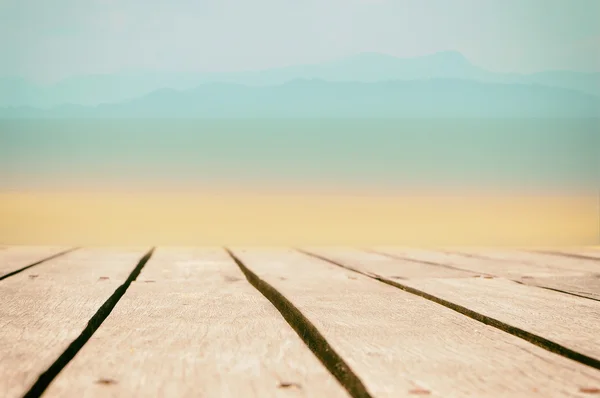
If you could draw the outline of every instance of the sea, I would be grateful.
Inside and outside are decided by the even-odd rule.
[[[68,186],[105,187],[111,186],[134,187],[150,184],[170,189],[217,184],[246,187],[264,185],[308,188],[312,186],[339,188],[350,186],[362,191],[457,187],[493,187],[560,190],[567,192],[582,190],[600,191],[600,119],[349,119],[0,119],[0,190],[36,189]]]

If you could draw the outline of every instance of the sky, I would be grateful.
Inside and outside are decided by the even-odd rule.
[[[528,73],[560,69],[584,71],[600,71],[600,0],[120,0],[0,0],[0,76],[19,76],[37,82],[52,82],[78,75],[119,72],[129,70],[180,71],[242,71],[327,61],[366,52],[378,52],[401,57],[414,57],[447,50],[459,51],[476,65],[492,71]]]

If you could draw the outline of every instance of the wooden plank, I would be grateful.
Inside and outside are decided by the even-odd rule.
[[[507,262],[529,265],[542,266],[566,270],[595,273],[600,271],[600,261],[590,259],[572,258],[564,256],[551,255],[538,252],[530,252],[523,250],[497,249],[491,249],[482,248],[478,249],[463,249],[458,252],[482,257],[495,259]]]
[[[486,279],[473,278],[471,279],[432,279],[410,280],[404,282],[409,286],[413,287],[490,317],[546,338],[573,350],[595,358],[600,358],[600,345],[597,338],[600,334],[600,306],[595,302],[557,293],[542,289],[536,289],[500,278]]]
[[[84,329],[90,319],[105,301],[128,276],[147,249],[132,249],[117,250],[101,249],[81,249],[48,261],[43,266],[30,268],[0,283],[0,366],[0,390],[4,398],[21,397],[33,384],[41,373],[47,370]]]
[[[528,331],[563,345],[573,350],[600,359],[600,347],[595,336],[600,335],[600,304],[591,301],[542,289],[537,289],[502,278],[418,278],[398,281],[396,283],[415,288],[513,326]],[[362,261],[359,269],[369,273],[378,274],[377,263]]]
[[[598,261],[600,262],[600,251],[591,249],[554,249],[538,250],[538,252],[557,255],[562,256],[585,259],[585,260]]]
[[[316,326],[331,345],[361,378],[373,396],[382,397],[411,396],[417,394],[427,394],[431,396],[528,397],[535,393],[545,397],[572,395],[586,397],[585,390],[600,387],[600,375],[594,370],[530,344],[519,338],[478,322],[440,305],[355,273],[291,250],[239,250],[233,252],[258,276],[281,292]]]
[[[519,282],[529,285],[555,290],[582,297],[600,301],[600,273],[598,274],[586,274],[582,276],[569,276],[547,277],[541,278],[524,276],[520,278]]]
[[[38,262],[69,249],[68,247],[60,246],[9,246],[0,251],[0,280],[4,276],[20,269]]]
[[[352,266],[360,266],[361,263],[367,262],[371,270],[376,273],[394,279],[421,278],[433,277],[440,278],[447,278],[473,277],[478,275],[477,271],[473,272],[449,266],[444,266],[434,263],[428,263],[427,261],[413,260],[409,257],[405,259],[395,257],[371,252],[365,252],[364,250],[348,248],[338,248],[308,247],[301,250],[321,255]]]
[[[536,263],[509,259],[511,252],[507,251],[507,258],[503,257],[499,250],[487,250],[458,252],[426,250],[415,248],[379,247],[372,249],[374,252],[400,259],[403,258],[415,261],[435,263],[441,265],[454,267],[468,271],[485,274],[501,276],[510,279],[516,279],[523,276],[540,277],[565,276],[577,276],[584,275],[587,271],[562,268],[555,265],[548,265],[542,262]]]
[[[600,273],[593,273],[557,267],[557,265],[551,266],[546,265],[542,262],[516,262],[487,258],[484,252],[480,255],[433,251],[429,250],[383,248],[376,251],[390,257],[404,258],[423,262],[425,267],[429,264],[437,264],[441,267],[453,267],[489,276],[498,276],[529,285],[546,288],[597,300],[600,296]],[[369,269],[373,270],[377,269],[380,274],[393,279],[392,275],[386,270],[382,270],[377,259],[365,260],[370,262]],[[396,271],[395,276],[411,277],[409,273],[405,273],[403,268],[400,273]],[[351,264],[350,259],[346,263]]]
[[[46,391],[46,397],[161,396],[188,397],[267,397],[300,396],[347,397],[347,393],[304,344],[269,301],[251,286],[235,263],[223,249],[159,248],[101,327]]]

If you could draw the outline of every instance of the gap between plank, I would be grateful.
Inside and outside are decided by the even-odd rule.
[[[264,297],[268,299],[307,346],[326,368],[338,381],[353,398],[373,398],[359,378],[332,347],[314,325],[302,314],[300,310],[283,295],[272,286],[260,278],[243,263],[230,249],[225,247],[225,250],[238,266],[246,277],[249,283],[261,293]]]
[[[459,251],[439,250],[440,252],[448,254],[458,255],[470,258],[489,260],[492,260],[500,262],[516,263],[534,266],[539,266],[539,264],[523,260],[508,260],[504,258],[496,258],[483,255]],[[556,268],[555,266],[551,268]]]
[[[592,300],[595,301],[600,302],[600,299],[592,298],[594,297],[589,297],[582,295],[562,290],[554,288],[544,286],[534,285],[527,284],[520,281],[515,280],[511,280],[515,283],[530,287],[536,287],[544,289],[569,295],[584,299]]]
[[[569,253],[554,251],[533,251],[533,253],[538,253],[556,256],[559,256],[571,258],[586,260],[590,260],[595,261],[600,263],[600,258],[596,257],[588,256],[580,254],[573,253]]]
[[[78,247],[74,247],[50,256],[31,264],[23,267],[14,271],[8,273],[4,275],[0,276],[0,281],[12,276],[13,276],[26,270],[30,268],[38,265],[63,255],[67,254],[76,250],[80,248]]]
[[[125,282],[116,289],[114,293],[110,296],[90,319],[84,329],[80,334],[66,349],[45,372],[41,374],[37,380],[29,390],[24,394],[23,398],[36,398],[40,397],[56,377],[75,356],[91,337],[109,315],[121,298],[126,292],[131,283],[136,280],[141,271],[152,255],[154,251],[154,246],[141,258]]]
[[[586,355],[570,349],[562,345],[532,333],[526,331],[464,307],[417,289],[388,279],[376,274],[362,271],[353,267],[345,265],[336,261],[323,256],[300,249],[295,249],[301,253],[319,259],[347,270],[352,271],[418,296],[443,306],[482,323],[486,325],[494,327],[502,331],[524,340],[548,351],[559,355],[600,371],[600,360]]]
[[[435,266],[460,271],[478,274],[482,274],[482,273],[470,270],[441,263],[431,261],[423,260],[418,260],[391,254],[370,249],[363,248],[362,250],[369,253],[375,254],[397,260],[401,260],[415,263]],[[484,273],[488,276],[490,274]],[[298,249],[296,250],[303,251]]]
[[[493,274],[473,271],[468,269],[451,266],[446,264],[423,260],[418,260],[404,257],[383,252],[376,251],[371,249],[362,249],[363,251],[387,257],[393,259],[412,262],[441,267],[462,271],[478,274],[482,274],[497,277],[497,275]],[[594,298],[558,289],[532,284],[528,284],[518,280],[505,278],[515,283],[534,288],[539,288],[573,296],[584,299],[595,301],[600,301],[599,299]],[[494,260],[496,259],[480,256],[474,256],[461,253],[449,252],[445,252],[445,253],[458,255],[467,257]],[[313,255],[312,253],[305,252],[303,253]],[[303,251],[298,249],[296,250]]]

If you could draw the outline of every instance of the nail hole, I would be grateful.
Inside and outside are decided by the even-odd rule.
[[[432,393],[428,390],[420,388],[416,388],[409,391],[410,394],[419,395],[428,395]]]
[[[109,385],[117,384],[117,381],[112,379],[103,378],[96,380],[96,384]]]
[[[34,279],[38,277],[40,275],[34,274],[30,275],[29,276],[30,279]]]
[[[579,389],[580,392],[590,394],[600,394],[600,388],[592,387],[583,387]]]
[[[102,276],[98,278],[100,279],[98,280],[108,280],[109,278],[110,277]]]
[[[155,281],[153,280],[145,280],[144,283],[155,283]]]
[[[297,383],[289,382],[280,382],[278,386],[280,388],[288,388],[295,387],[300,389],[301,387],[301,385]]]

